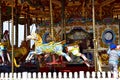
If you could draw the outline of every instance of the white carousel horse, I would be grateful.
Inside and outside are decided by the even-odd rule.
[[[74,44],[72,45],[68,45],[66,46],[66,50],[68,54],[71,53],[75,56],[78,56],[83,58],[85,64],[89,67],[90,67],[90,63],[89,65],[88,60],[85,55],[79,52],[80,51],[79,48],[78,44]]]
[[[63,56],[68,60],[66,61],[71,61],[71,59],[67,54],[63,52],[63,46],[62,42],[58,42],[56,43],[52,42],[44,44],[42,44],[42,39],[39,34],[33,33],[31,35],[27,36],[27,40],[31,40],[30,39],[35,41],[35,51],[30,51],[30,52],[27,57],[26,60],[31,60],[31,59],[34,54],[38,54],[51,53],[56,54],[62,56]]]

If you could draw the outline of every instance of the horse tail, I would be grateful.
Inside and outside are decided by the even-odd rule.
[[[18,65],[15,58],[14,59],[14,63],[15,67],[20,67],[20,65]]]

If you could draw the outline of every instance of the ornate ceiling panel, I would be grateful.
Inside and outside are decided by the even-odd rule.
[[[1,0],[2,14],[2,18],[3,22],[5,20],[9,20],[11,16],[11,6],[15,7],[14,8],[14,16],[17,15],[19,17],[24,16],[22,17],[29,16],[31,17],[29,18],[36,19],[39,21],[45,20],[50,20],[50,0]],[[53,19],[55,23],[60,22],[62,18],[62,7],[64,7],[64,8],[63,11],[64,9],[65,20],[68,20],[72,18],[92,18],[92,0],[51,0],[52,2]],[[120,14],[120,0],[94,0],[95,2],[95,17],[97,20],[101,20],[105,18],[118,18]],[[63,4],[65,5],[62,5],[62,1],[64,1]]]

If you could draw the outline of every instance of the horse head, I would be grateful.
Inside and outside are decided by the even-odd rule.
[[[37,40],[38,38],[37,39],[37,34],[35,33],[31,33],[31,35],[28,35],[26,38],[26,40]]]
[[[32,34],[27,36],[26,39],[27,40],[34,40],[35,42],[35,46],[38,46],[43,43],[42,39],[40,35],[36,33],[32,33]]]

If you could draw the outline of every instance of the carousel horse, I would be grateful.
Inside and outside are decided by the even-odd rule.
[[[27,57],[26,60],[26,61],[31,60],[32,56],[35,54],[42,54],[47,53],[47,54],[51,53],[52,54],[56,54],[62,56],[63,56],[68,60],[66,61],[71,61],[71,59],[67,54],[63,52],[63,46],[62,41],[60,42],[54,43],[56,42],[45,43],[47,44],[42,44],[42,38],[40,37],[41,36],[36,33],[32,33],[31,35],[27,36],[27,40],[34,40],[35,42],[35,51],[30,51],[30,52]]]
[[[25,57],[28,53],[27,46],[28,48],[27,44],[26,40],[25,42],[24,40],[19,48],[14,47],[13,54],[14,52],[14,63],[15,67],[20,67],[20,65],[16,62],[21,62],[19,61],[23,60],[24,57],[25,59]],[[12,48],[7,46],[6,43],[7,42],[1,42],[0,45],[0,55],[2,59],[2,60],[4,64],[5,58],[4,60],[4,55],[7,55],[8,61],[11,62],[11,57],[10,57],[12,54]],[[4,54],[4,52],[5,52],[5,53]]]
[[[5,57],[3,56],[7,55],[7,60],[8,58],[9,63],[11,63],[11,60],[10,55],[11,55],[5,46],[4,47],[4,43],[2,44],[1,42],[0,45],[0,56],[2,59],[3,64],[1,65],[5,65]],[[20,67],[20,65],[18,65],[15,58],[14,57],[13,62],[15,66],[16,67]],[[4,53],[4,51],[5,51],[5,52]]]
[[[27,57],[28,51],[28,46],[26,41],[22,41],[21,46],[18,48],[16,47],[15,46],[13,51],[14,55],[14,61],[15,67],[20,67],[20,63],[19,65],[20,62],[24,62],[26,55]],[[12,51],[12,49],[10,47],[8,51],[9,52],[11,53]],[[9,54],[11,55],[13,54]],[[19,63],[18,64],[18,62],[19,62]]]
[[[14,63],[15,67],[20,67],[20,65],[16,62],[20,62],[23,61],[26,56],[28,53],[28,45],[26,44],[29,44],[25,41],[22,41],[21,46],[19,47],[15,47],[14,45],[14,51],[13,49],[14,57]],[[6,29],[3,35],[2,43],[2,47],[3,46],[7,48],[7,53],[10,53],[6,55],[12,55],[12,48],[10,44],[9,35],[9,31],[7,30]],[[2,57],[2,61],[4,61],[4,58],[1,56]],[[12,58],[9,58],[9,62],[10,60]]]
[[[0,47],[0,55],[2,59],[4,65],[5,61],[4,56],[7,55],[8,61],[11,62],[9,53],[7,51],[7,46],[10,46],[10,43],[9,40],[10,42],[9,37],[9,32],[10,31],[6,30],[5,31],[3,34],[3,36],[1,40]]]
[[[12,55],[8,50],[6,47],[5,45],[4,47],[4,43],[0,43],[0,56],[2,59],[2,63],[3,61],[2,65],[5,65],[5,57],[3,56],[7,55],[7,60],[8,58],[9,63],[11,63],[11,60],[10,56]],[[14,57],[13,62],[15,66],[16,67],[20,67],[20,65],[18,65],[16,59]],[[5,52],[4,53],[4,51],[5,51]]]
[[[11,62],[9,54],[7,51],[6,47],[1,43],[0,44],[0,56],[2,60],[2,64],[4,65],[5,63],[5,54],[6,54],[8,61]]]
[[[89,67],[90,67],[90,63],[89,65],[88,60],[86,57],[86,56],[79,52],[80,51],[79,48],[78,43],[74,42],[76,43],[70,44],[65,46],[66,49],[65,49],[68,54],[72,53],[74,56],[78,56],[83,58],[85,64]]]

